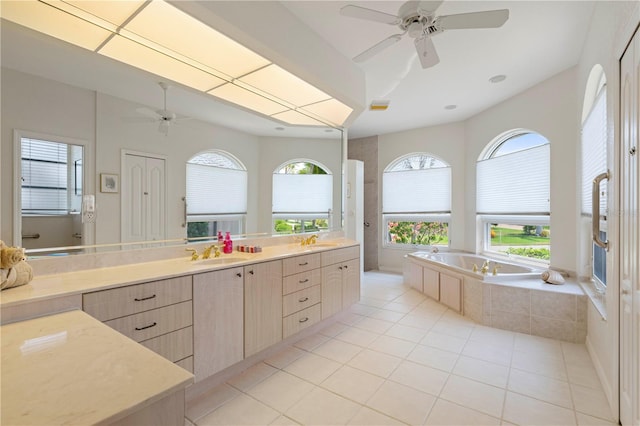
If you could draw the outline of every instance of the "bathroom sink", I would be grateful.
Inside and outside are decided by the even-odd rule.
[[[192,263],[195,265],[222,265],[234,263],[239,262],[246,261],[246,259],[241,257],[220,257],[218,258],[213,258],[195,261]]]
[[[338,246],[341,244],[337,243],[324,242],[322,243],[317,243],[306,246],[305,245],[306,249],[316,249],[329,248],[333,248]]]

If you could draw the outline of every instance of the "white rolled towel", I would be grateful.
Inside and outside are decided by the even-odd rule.
[[[560,272],[555,271],[551,270],[547,270],[543,272],[542,271],[541,277],[546,283],[558,285],[564,283],[565,281],[563,277]]]

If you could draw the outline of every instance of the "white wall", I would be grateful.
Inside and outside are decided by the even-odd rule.
[[[595,11],[576,73],[576,82],[578,94],[579,114],[582,115],[582,104],[589,74],[595,65],[599,64],[604,68],[607,80],[607,102],[609,133],[609,152],[615,154],[609,158],[609,168],[614,171],[609,187],[614,196],[609,198],[608,235],[612,242],[607,266],[608,270],[608,282],[605,305],[607,316],[604,320],[592,304],[588,305],[588,325],[587,346],[614,414],[617,419],[618,395],[618,341],[619,289],[617,236],[619,227],[617,220],[616,203],[618,196],[618,178],[616,172],[619,159],[619,60],[629,40],[640,22],[640,3],[633,1],[623,2],[597,2]],[[589,230],[582,228],[577,220],[577,236],[575,243],[578,252],[588,253],[590,244]],[[583,270],[583,261],[578,257],[575,268],[579,271]],[[575,212],[575,217],[579,218],[579,204]]]

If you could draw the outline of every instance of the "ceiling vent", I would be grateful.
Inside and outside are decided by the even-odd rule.
[[[382,111],[387,110],[390,102],[389,100],[374,100],[370,105],[370,110],[373,111]]]

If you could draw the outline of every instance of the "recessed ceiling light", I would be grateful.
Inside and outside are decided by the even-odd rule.
[[[499,83],[505,80],[506,79],[506,75],[495,75],[489,79],[489,82],[494,83]]]
[[[457,105],[456,105],[450,104],[452,105],[446,105],[444,108],[447,110],[452,110],[457,108]]]
[[[370,105],[370,110],[375,111],[383,111],[387,109],[388,109],[390,102],[389,100],[373,100]]]
[[[276,127],[275,130],[282,131],[286,130],[285,129],[284,127]]]

